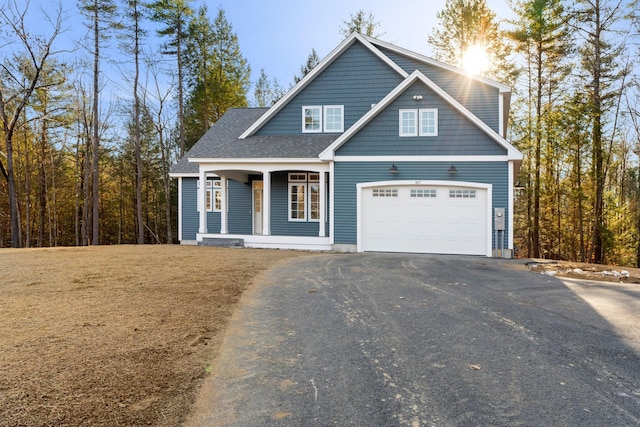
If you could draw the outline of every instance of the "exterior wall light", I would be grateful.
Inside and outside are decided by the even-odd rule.
[[[450,174],[456,174],[457,172],[457,170],[455,166],[453,165],[455,164],[450,164],[452,165],[448,168],[447,172]]]
[[[398,173],[398,169],[396,165],[395,164],[391,164],[393,165],[389,168],[388,172],[392,174],[396,174]]]
[[[418,101],[422,100],[423,99],[422,95],[414,95],[413,98],[413,100]]]

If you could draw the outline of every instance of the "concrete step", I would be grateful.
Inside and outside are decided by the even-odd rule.
[[[203,238],[203,241],[197,244],[201,246],[224,247],[244,247],[244,239],[236,238]]]

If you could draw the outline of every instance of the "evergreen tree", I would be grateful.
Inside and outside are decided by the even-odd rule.
[[[515,22],[516,29],[509,34],[516,43],[516,50],[525,58],[525,73],[528,81],[526,105],[527,114],[522,119],[528,122],[526,126],[527,132],[518,136],[530,140],[518,142],[526,153],[529,146],[533,149],[528,153],[531,160],[529,172],[533,175],[530,195],[532,208],[528,242],[529,256],[540,257],[541,244],[540,240],[541,200],[543,196],[542,183],[558,171],[551,165],[558,159],[554,149],[554,129],[559,125],[554,119],[558,118],[556,111],[561,88],[560,84],[571,70],[566,64],[566,58],[569,51],[569,32],[563,6],[561,0],[529,0],[517,3],[515,8],[518,18]],[[550,201],[551,205],[557,207],[556,199]],[[545,191],[546,196],[551,196],[554,191]],[[557,189],[556,185],[550,185],[551,189]]]
[[[312,51],[309,55],[307,59],[306,63],[301,66],[299,74],[294,75],[294,84],[296,84],[306,76],[314,67],[318,65],[320,61],[315,49],[312,49]]]
[[[350,18],[349,21],[342,21],[344,26],[339,29],[339,32],[344,38],[355,32],[368,36],[376,38],[381,37],[385,33],[376,33],[376,30],[381,24],[375,20],[371,12],[368,13],[361,9],[354,14],[350,14]]]
[[[272,82],[263,68],[261,69],[259,78],[254,87],[254,103],[259,107],[269,107],[277,102],[284,94],[284,92],[275,78]]]
[[[186,119],[188,147],[194,143],[230,108],[247,106],[247,94],[250,84],[250,67],[241,53],[238,39],[223,10],[219,9],[216,19],[211,23],[207,17],[207,9],[203,6],[189,26],[189,42],[187,46],[186,56],[188,65],[189,94],[187,104]]]
[[[157,0],[147,5],[151,12],[151,19],[156,22],[164,24],[164,27],[157,31],[158,35],[170,38],[165,44],[164,53],[168,55],[174,55],[176,59],[178,92],[178,122],[180,157],[184,157],[185,149],[184,101],[184,49],[187,30],[193,11],[190,7],[191,0]]]
[[[428,43],[433,47],[435,58],[451,65],[462,68],[470,62],[484,62],[484,69],[480,74],[511,86],[515,79],[515,67],[508,59],[510,48],[505,42],[506,38],[504,33],[499,27],[495,14],[487,5],[485,0],[447,0],[444,9],[436,13],[439,24],[428,37]]]

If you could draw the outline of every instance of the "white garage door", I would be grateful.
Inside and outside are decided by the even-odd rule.
[[[487,255],[489,236],[487,228],[487,213],[488,193],[486,188],[477,188],[453,186],[402,185],[398,186],[366,187],[361,189],[361,245],[363,251],[456,254]]]

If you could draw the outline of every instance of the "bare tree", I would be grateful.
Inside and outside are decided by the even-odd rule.
[[[52,51],[54,42],[62,31],[63,18],[62,5],[58,4],[55,17],[43,12],[45,22],[51,26],[51,32],[46,35],[37,34],[32,28],[27,28],[28,16],[30,2],[26,1],[22,8],[15,2],[8,2],[0,7],[0,19],[7,30],[10,38],[3,40],[3,44],[10,47],[0,66],[0,117],[5,145],[6,167],[0,157],[0,169],[7,182],[10,211],[11,243],[12,247],[21,247],[22,243],[13,159],[14,154],[13,145],[13,137],[19,125],[20,116],[27,106],[34,91],[42,85],[41,78],[43,70],[50,58],[56,53]]]

